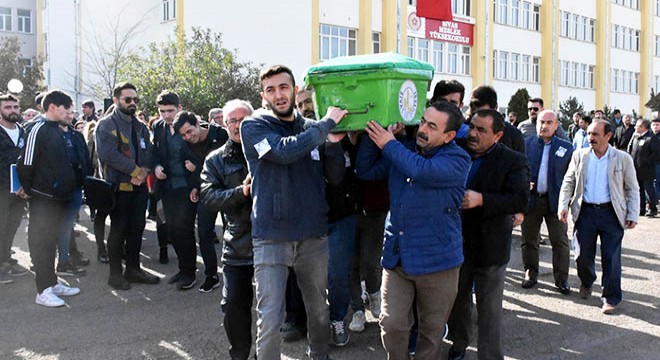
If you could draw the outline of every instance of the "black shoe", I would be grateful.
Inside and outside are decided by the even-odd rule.
[[[282,326],[280,330],[282,334],[284,342],[294,342],[302,339],[306,337],[307,330],[305,326],[297,324],[290,322],[285,322]]]
[[[564,282],[559,282],[555,283],[556,290],[560,292],[561,294],[565,295],[569,295],[571,291],[571,289],[567,281],[562,281]]]
[[[160,248],[159,259],[159,263],[164,264],[168,264],[169,262],[168,251],[167,247],[162,247]]]
[[[168,279],[167,282],[169,284],[174,284],[180,281],[183,275],[181,272],[178,272],[178,273]]]
[[[86,275],[86,271],[83,269],[79,268],[76,266],[70,261],[58,264],[56,270],[56,274],[59,276],[82,276]]]
[[[655,212],[651,211],[647,211],[649,212],[646,212],[645,216],[651,218],[655,218],[657,215],[657,211]]]
[[[526,278],[522,281],[521,286],[521,287],[525,289],[529,289],[533,287],[537,284],[537,279],[535,278]]]
[[[105,253],[99,253],[97,256],[97,260],[101,263],[109,263],[109,258],[107,254]]]
[[[151,220],[156,221],[157,217],[157,215],[155,214],[149,213],[147,217],[147,219]]]
[[[152,284],[156,284],[160,282],[160,279],[156,276],[149,274],[141,269],[127,269],[124,274],[124,278],[129,282],[133,283]]]
[[[210,276],[206,276],[205,282],[200,286],[199,291],[203,293],[209,293],[213,291],[215,289],[220,286],[220,282],[219,278],[217,274]]]
[[[180,279],[179,280],[176,284],[176,288],[179,290],[186,290],[190,289],[194,287],[196,283],[196,279],[195,275],[181,275]]]
[[[83,257],[83,253],[73,253],[71,254],[70,255],[70,260],[73,265],[78,266],[86,266],[90,264],[90,260],[87,258]]]
[[[123,276],[119,275],[111,275],[108,280],[108,285],[117,290],[127,290],[131,288],[130,284]]]
[[[461,351],[460,351],[456,349],[452,346],[449,351],[448,356],[448,360],[463,360],[466,354],[465,350]]]

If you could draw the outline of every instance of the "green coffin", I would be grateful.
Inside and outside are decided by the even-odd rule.
[[[304,79],[305,85],[314,89],[313,97],[317,118],[322,118],[326,113],[329,106],[337,106],[350,112],[333,131],[345,131],[364,130],[368,121],[375,120],[384,126],[400,122],[410,125],[419,123],[424,111],[429,83],[432,79],[434,70],[431,65],[394,53],[375,54],[341,57],[325,61],[318,65],[308,68]]]

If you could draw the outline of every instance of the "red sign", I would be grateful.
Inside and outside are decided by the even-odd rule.
[[[473,39],[474,25],[460,22],[448,21],[442,21],[426,18],[426,39],[455,43],[472,46],[473,44]]]

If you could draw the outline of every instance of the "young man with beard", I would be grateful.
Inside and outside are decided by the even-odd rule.
[[[463,261],[461,238],[461,205],[465,190],[465,181],[470,165],[469,155],[453,141],[464,119],[456,106],[445,101],[437,101],[424,111],[415,141],[402,142],[395,140],[394,134],[399,126],[393,125],[385,129],[373,121],[369,122],[358,152],[356,171],[357,177],[368,180],[388,179],[391,206],[386,222],[382,257],[383,273],[381,292],[382,300],[380,322],[382,343],[388,354],[388,359],[408,359],[408,341],[412,324],[412,307],[415,300],[418,317],[418,338],[415,357],[421,359],[438,359],[442,341],[442,333],[456,295],[460,265]]]
[[[197,203],[199,199],[199,178],[204,161],[208,154],[225,144],[228,138],[227,130],[218,126],[202,125],[193,113],[184,111],[176,115],[173,122],[174,129],[183,139],[187,143],[187,147],[181,150],[192,163],[191,168],[196,182],[190,193],[190,201]],[[218,211],[210,211],[204,206],[197,204],[197,225],[200,251],[205,267],[205,282],[199,287],[199,292],[209,293],[219,286],[220,282],[217,271],[217,257],[214,245],[216,238],[214,230]],[[243,117],[252,113],[252,108],[249,103],[243,102],[236,112],[240,112]],[[225,107],[232,105],[239,100],[232,100]],[[238,126],[234,126],[233,130],[238,133]]]
[[[151,167],[151,146],[149,130],[134,116],[139,100],[135,86],[129,83],[120,83],[113,89],[113,101],[116,108],[108,115],[100,120],[95,132],[97,151],[103,177],[117,186],[116,205],[110,214],[111,226],[107,242],[110,267],[108,283],[113,289],[128,290],[131,283],[157,284],[161,279],[140,269],[140,253],[143,233],[146,220],[145,215],[148,197],[146,179]],[[126,249],[126,271],[122,274],[122,250]]]
[[[226,124],[229,134],[229,139],[223,147],[210,153],[205,161],[201,176],[201,205],[197,208],[205,208],[207,212],[215,214],[221,212],[225,226],[222,256],[223,284],[221,307],[224,314],[223,325],[230,345],[229,354],[232,359],[248,359],[253,341],[252,334],[252,307],[253,293],[252,280],[254,273],[250,214],[252,206],[251,193],[251,180],[241,145],[240,123],[253,112],[251,105],[244,100],[231,100],[224,106],[223,112],[226,116]]]
[[[37,291],[35,302],[40,305],[48,307],[64,306],[65,302],[58,296],[69,296],[78,294],[81,289],[65,286],[58,283],[54,265],[57,240],[60,232],[54,230],[62,227],[76,186],[76,172],[67,152],[65,138],[59,123],[67,121],[67,112],[73,105],[72,98],[60,90],[51,90],[43,96],[43,108],[46,109],[44,120],[35,124],[29,134],[27,142],[17,163],[18,173],[25,192],[31,197],[29,207],[28,243],[34,268]]]
[[[25,191],[21,188],[15,193],[10,190],[10,166],[16,164],[19,155],[25,144],[26,133],[20,124],[20,106],[19,99],[10,94],[0,96],[0,143],[0,284],[14,282],[10,275],[17,276],[26,274],[27,270],[19,266],[16,260],[11,258],[11,248],[15,234],[25,213],[26,197]]]
[[[318,147],[328,140],[338,142],[342,137],[328,134],[346,114],[346,110],[330,107],[325,118],[318,121],[305,120],[302,115],[294,111],[294,98],[297,91],[292,71],[282,64],[262,69],[260,74],[261,96],[271,108],[243,121],[240,130],[243,149],[252,178],[251,190],[254,201],[251,215],[258,319],[256,351],[258,360],[269,360],[280,359],[281,327],[284,321],[284,295],[289,267],[294,267],[306,307],[308,322],[309,354],[314,359],[329,359],[330,326],[326,292],[328,277],[328,245],[327,236],[328,224],[323,175],[315,162],[319,160]],[[341,152],[332,159],[326,159],[326,177],[343,175],[345,161]]]

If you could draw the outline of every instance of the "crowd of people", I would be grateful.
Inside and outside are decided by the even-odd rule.
[[[209,111],[207,123],[184,107],[175,91],[165,90],[154,99],[160,115],[150,118],[141,110],[137,87],[125,81],[113,89],[113,105],[98,116],[93,100],[82,104],[82,117],[75,119],[73,98],[57,89],[36,96],[40,109],[21,112],[19,99],[12,94],[0,95],[0,283],[8,284],[28,272],[11,257],[11,244],[23,217],[28,212],[28,244],[37,287],[36,304],[54,308],[65,305],[63,297],[77,295],[81,289],[58,282],[58,276],[83,276],[90,261],[77,248],[74,230],[90,176],[105,180],[116,189],[112,206],[90,206],[99,263],[108,263],[108,287],[127,291],[136,284],[158,284],[162,279],[143,270],[139,259],[146,219],[156,221],[160,263],[169,263],[169,245],[174,248],[179,270],[166,280],[182,292],[197,285],[197,246],[204,263],[204,279],[198,290],[207,294],[222,285],[223,322],[231,359],[279,359],[281,342],[308,338],[311,359],[329,359],[330,345],[345,346],[352,332],[365,331],[366,310],[379,320],[382,342],[389,359],[439,359],[446,326],[452,346],[447,357],[462,360],[472,337],[472,311],[477,310],[477,348],[480,359],[502,359],[502,308],[504,281],[511,251],[513,227],[521,226],[524,275],[520,287],[531,290],[538,283],[540,228],[545,220],[552,249],[553,278],[557,292],[569,296],[570,238],[574,239],[580,297],[589,299],[596,278],[595,263],[597,237],[601,244],[603,314],[613,314],[621,300],[621,246],[624,230],[634,228],[640,216],[656,217],[660,177],[660,119],[634,119],[615,110],[610,120],[600,111],[573,114],[573,123],[565,132],[555,111],[545,109],[542,98],[529,99],[527,121],[511,111],[507,119],[498,111],[497,92],[489,85],[474,88],[463,115],[465,88],[457,80],[438,82],[417,126],[368,124],[363,132],[332,132],[348,113],[337,104],[316,120],[312,89],[299,89],[290,68],[277,64],[260,72],[261,108],[255,110],[249,102],[237,98]],[[220,265],[215,248],[217,215],[222,219]],[[253,339],[252,303],[256,298],[257,334]],[[568,235],[569,211],[575,234]],[[110,228],[106,242],[105,225],[109,216]]]

